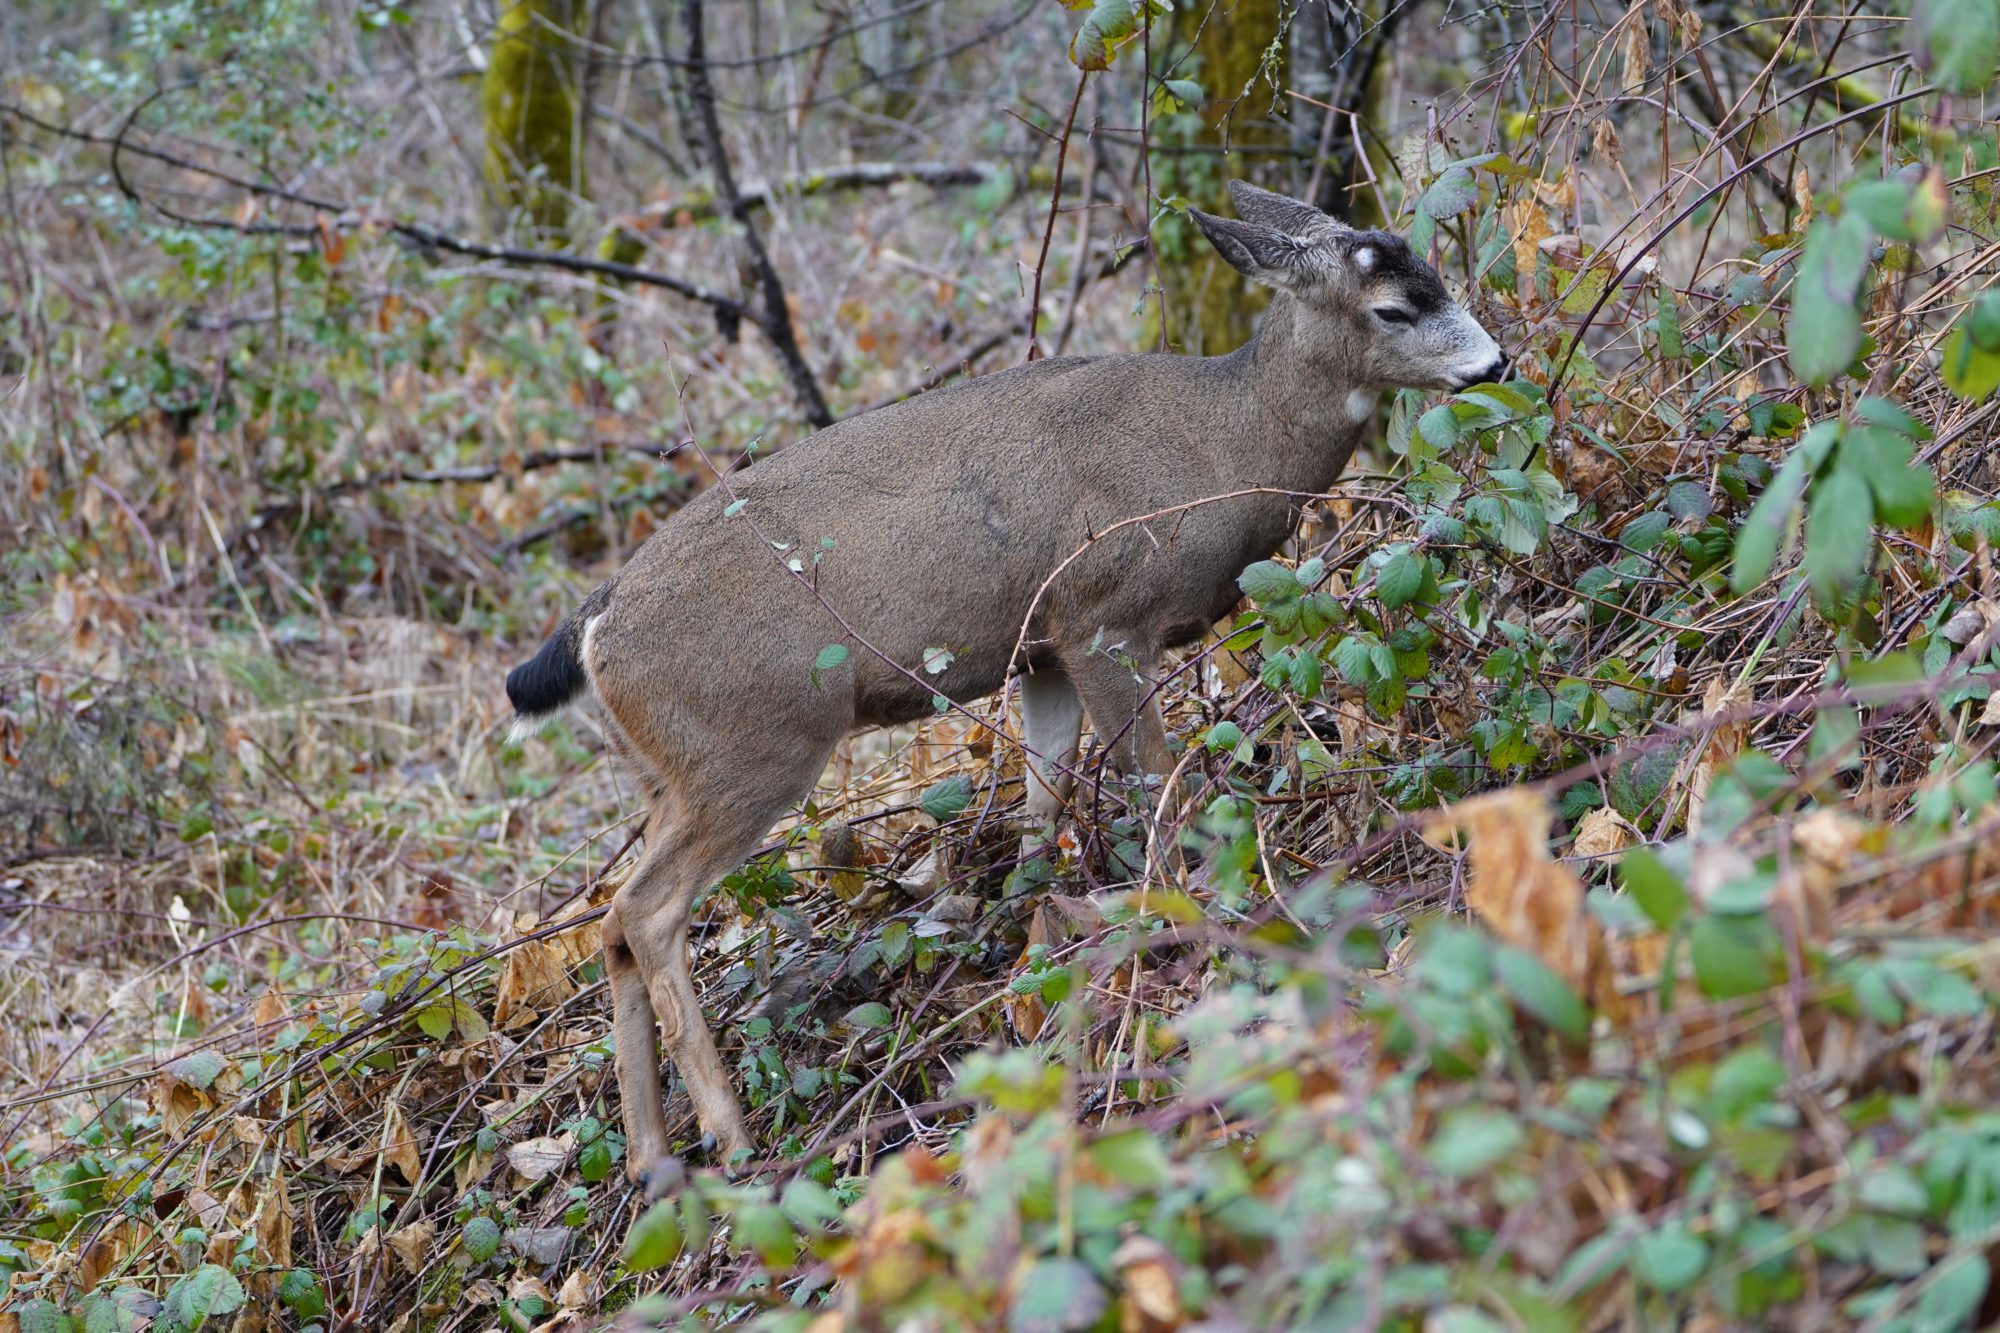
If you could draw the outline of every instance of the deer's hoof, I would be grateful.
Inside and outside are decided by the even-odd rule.
[[[641,1190],[645,1202],[650,1204],[677,1191],[685,1180],[685,1168],[677,1157],[665,1155],[638,1169],[633,1174],[634,1184]]]

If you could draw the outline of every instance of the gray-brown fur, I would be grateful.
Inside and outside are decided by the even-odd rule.
[[[930,715],[933,693],[975,701],[1022,672],[1026,747],[1048,767],[1028,795],[1032,818],[1058,814],[1077,743],[1079,700],[1122,771],[1159,774],[1171,765],[1153,689],[1164,651],[1194,640],[1237,601],[1236,575],[1287,539],[1301,501],[1272,493],[1195,503],[1254,487],[1313,496],[1330,488],[1372,421],[1379,392],[1397,387],[1451,388],[1497,376],[1505,358],[1399,239],[1349,231],[1307,204],[1235,185],[1240,222],[1195,213],[1198,224],[1233,265],[1279,289],[1254,339],[1229,356],[1126,355],[1037,361],[839,423],[718,483],[669,520],[549,647],[524,685],[565,679],[560,660],[573,652],[619,747],[655,796],[642,861],[614,901],[605,933],[631,1162],[641,1172],[668,1148],[651,1019],[658,1016],[704,1127],[730,1152],[750,1142],[687,972],[687,918],[696,893],[733,868],[810,789],[839,741],[856,728]],[[833,642],[851,649],[841,665],[815,673],[814,660]],[[514,696],[530,716],[561,704],[526,688]],[[941,674],[922,669],[932,649],[956,655]],[[1120,521],[1196,505],[1108,532]],[[867,642],[849,639],[821,599]],[[1020,660],[1009,659],[1034,604]],[[811,589],[786,569],[798,560]]]

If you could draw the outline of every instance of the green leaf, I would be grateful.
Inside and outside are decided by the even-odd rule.
[[[1928,1278],[1917,1306],[1915,1328],[1923,1333],[1946,1333],[1971,1326],[1981,1309],[1991,1277],[1988,1261],[1982,1253],[1971,1251],[1946,1259]]]
[[[788,1269],[796,1260],[798,1252],[798,1238],[793,1226],[781,1209],[773,1204],[752,1204],[738,1206],[733,1215],[732,1242],[739,1251],[753,1251],[764,1265]]]
[[[325,1295],[316,1275],[309,1270],[293,1269],[284,1274],[279,1286],[279,1300],[301,1320],[311,1320],[324,1313],[327,1307]]]
[[[844,663],[849,655],[849,650],[845,645],[838,643],[831,643],[822,648],[817,655],[813,668],[815,672],[827,672]]]
[[[501,1229],[491,1217],[475,1216],[466,1221],[461,1231],[460,1244],[464,1253],[476,1263],[487,1261],[498,1251],[501,1239]]]
[[[1714,1070],[1704,1111],[1711,1119],[1727,1124],[1758,1108],[1769,1105],[1786,1082],[1787,1075],[1783,1065],[1771,1051],[1763,1045],[1753,1044],[1741,1048],[1722,1061]]]
[[[1240,574],[1237,581],[1240,589],[1261,606],[1271,603],[1296,600],[1302,591],[1291,570],[1278,562],[1266,560],[1250,565]]]
[[[432,1004],[419,1011],[416,1016],[417,1025],[427,1035],[436,1040],[442,1040],[450,1034],[452,1025],[452,1009],[448,1003]]]
[[[623,1263],[628,1271],[638,1273],[654,1271],[672,1262],[682,1251],[684,1238],[676,1201],[669,1199],[656,1202],[635,1220],[628,1233],[623,1250]]]
[[[1859,424],[1848,427],[1841,448],[1841,466],[1853,469],[1865,477],[1875,500],[1875,512],[1882,521],[1903,528],[1915,528],[1928,519],[1935,496],[1935,480],[1930,467],[1914,465],[1912,444],[1904,437],[1879,425]]]
[[[868,1002],[853,1007],[846,1015],[846,1022],[856,1028],[866,1030],[878,1029],[889,1026],[892,1021],[891,1012],[886,1005],[879,1002]]]
[[[1351,635],[1342,639],[1333,649],[1334,663],[1342,678],[1352,685],[1366,685],[1372,674],[1370,645],[1363,639]]]
[[[972,788],[969,777],[963,774],[955,774],[928,787],[921,795],[919,804],[924,813],[941,823],[953,818],[965,810],[971,802]]]
[[[1580,1044],[1587,1039],[1589,1031],[1589,1010],[1564,980],[1537,957],[1515,948],[1501,946],[1494,956],[1494,972],[1502,986],[1521,1008],[1571,1042]]]
[[[844,1210],[836,1197],[827,1187],[809,1177],[803,1175],[794,1177],[785,1187],[780,1203],[786,1215],[799,1227],[816,1227],[837,1221],[842,1217]]]
[[[1119,47],[1141,29],[1141,0],[1082,0],[1079,4],[1066,1],[1073,9],[1088,3],[1089,11],[1072,40],[1069,53],[1072,61],[1079,69],[1093,72],[1108,69]]]
[[[1974,96],[1984,91],[1994,80],[1996,63],[2000,63],[2000,7],[1991,0],[1919,0],[1914,13],[1910,43],[1917,62],[1945,92]]]
[[[2000,349],[1981,348],[1968,320],[1962,318],[1944,344],[1941,369],[1947,387],[1959,397],[1975,401],[1982,400],[2000,387]]]
[[[1477,180],[1472,171],[1462,164],[1455,163],[1446,169],[1424,192],[1418,200],[1417,209],[1431,219],[1443,219],[1466,211],[1478,204],[1479,194]]]
[[[1880,179],[1855,185],[1844,193],[1844,204],[1862,215],[1878,235],[1901,242],[1924,241],[1935,239],[1934,235],[1919,235],[1920,223],[1928,230],[1927,220],[1917,217],[1915,205],[1918,187],[1916,183],[1898,179]]]
[[[1833,220],[1821,217],[1812,224],[1792,287],[1792,311],[1787,331],[1787,345],[1795,374],[1815,385],[1824,385],[1851,366],[1863,343],[1863,328],[1858,304],[1868,272],[1872,237],[1868,224],[1860,213],[1850,211]]]
[[[1426,1150],[1426,1157],[1441,1174],[1456,1180],[1482,1174],[1518,1147],[1526,1135],[1515,1117],[1493,1108],[1475,1105],[1457,1108],[1447,1113]]]
[[[19,1333],[72,1333],[73,1325],[71,1319],[54,1303],[46,1299],[34,1299],[26,1302],[18,1308],[16,1315]]]
[[[1824,605],[1832,604],[1859,582],[1873,555],[1872,530],[1874,506],[1868,482],[1850,466],[1838,466],[1813,487],[1807,516],[1804,568],[1815,596]]]
[[[578,1164],[579,1175],[585,1182],[595,1183],[603,1180],[609,1175],[613,1161],[610,1139],[601,1132],[595,1137],[580,1146]]]
[[[1459,424],[1449,405],[1445,404],[1434,407],[1425,412],[1417,421],[1417,432],[1423,439],[1441,452],[1451,449],[1456,443],[1460,433]]]
[[[156,1296],[137,1287],[121,1285],[113,1288],[100,1288],[82,1302],[81,1310],[83,1333],[133,1333],[159,1313],[161,1303]]]
[[[1086,1264],[1076,1259],[1052,1258],[1037,1261],[1025,1276],[1010,1311],[1007,1326],[1011,1333],[1065,1333],[1094,1327],[1109,1307],[1109,1296]]]
[[[226,1269],[214,1264],[205,1264],[175,1283],[168,1291],[163,1303],[161,1318],[169,1328],[179,1333],[194,1333],[212,1316],[231,1314],[241,1308],[247,1299],[240,1281]]]
[[[1199,107],[1206,98],[1205,91],[1200,83],[1192,79],[1182,78],[1164,79],[1163,86],[1164,91],[1183,107]]]
[[[1425,561],[1405,550],[1391,556],[1378,573],[1376,583],[1376,596],[1383,606],[1390,609],[1401,607],[1414,599],[1422,590],[1425,578]]]
[[[1663,283],[1656,292],[1656,326],[1661,357],[1670,360],[1680,360],[1686,355],[1678,308],[1674,293]]]
[[[1173,1177],[1171,1161],[1158,1135],[1146,1129],[1132,1129],[1099,1137],[1089,1147],[1086,1155],[1095,1167],[1114,1180],[1139,1189],[1158,1190],[1168,1185]]]
[[[224,1058],[213,1050],[200,1050],[171,1061],[165,1069],[182,1083],[197,1089],[206,1090],[212,1085],[224,1067]]]
[[[1225,721],[1216,724],[1207,731],[1204,738],[1204,746],[1212,752],[1224,752],[1233,750],[1243,741],[1243,733],[1240,726],[1236,722]]]
[[[1691,901],[1690,896],[1667,867],[1650,850],[1635,848],[1626,853],[1619,867],[1625,888],[1650,919],[1662,929],[1672,929],[1683,917]]]
[[[1633,1254],[1632,1269],[1640,1281],[1657,1290],[1670,1293],[1684,1290],[1699,1278],[1709,1262],[1709,1247],[1705,1241],[1692,1233],[1683,1221],[1670,1221],[1657,1230],[1639,1237]]]
[[[1532,555],[1539,549],[1547,531],[1547,522],[1539,508],[1529,502],[1509,496],[1501,499],[1502,519],[1498,536],[1504,546],[1516,555]]]
[[[1758,926],[1768,927],[1764,922],[1704,916],[1695,922],[1690,934],[1690,952],[1698,984],[1705,995],[1715,999],[1733,999],[1767,990],[1773,982],[1773,971]]]

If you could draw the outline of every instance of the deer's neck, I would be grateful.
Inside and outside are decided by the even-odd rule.
[[[1309,357],[1295,331],[1299,313],[1296,298],[1282,291],[1274,297],[1254,337],[1232,357],[1243,390],[1255,405],[1251,416],[1263,424],[1259,437],[1238,441],[1244,452],[1237,470],[1254,483],[1315,492],[1328,490],[1338,479],[1349,458],[1375,420],[1380,394],[1346,381],[1336,357],[1330,365],[1324,350]]]

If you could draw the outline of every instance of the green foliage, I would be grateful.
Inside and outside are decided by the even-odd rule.
[[[204,1264],[175,1283],[167,1290],[159,1320],[176,1333],[197,1333],[211,1318],[231,1314],[242,1308],[247,1298],[245,1290],[237,1278],[226,1269],[214,1264]]]
[[[1914,463],[1915,442],[1929,433],[1895,406],[1882,399],[1864,398],[1856,406],[1856,422],[1818,422],[1788,457],[1736,535],[1732,585],[1739,595],[1750,593],[1768,577],[1802,497],[1806,502],[1804,567],[1814,595],[1823,607],[1836,608],[1848,602],[1871,566],[1875,522],[1911,529],[1929,520],[1935,497],[1935,479],[1929,467]]]
[[[1958,320],[1943,346],[1942,371],[1946,384],[1958,396],[1977,401],[1991,395],[2000,385],[2000,291],[1981,294]]]

